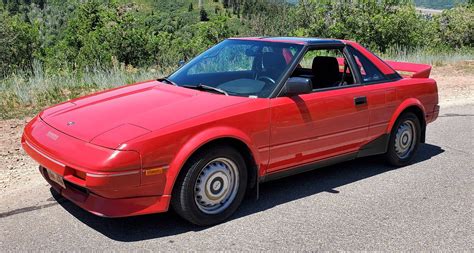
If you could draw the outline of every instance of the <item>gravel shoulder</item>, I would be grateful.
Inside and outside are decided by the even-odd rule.
[[[474,103],[474,60],[441,67],[433,67],[430,77],[437,81],[440,103],[441,107]]]

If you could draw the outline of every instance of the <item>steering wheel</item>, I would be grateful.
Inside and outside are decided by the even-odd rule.
[[[266,76],[261,76],[257,78],[257,80],[266,81],[264,82],[268,81],[273,84],[274,84],[276,83],[274,79],[270,77]]]

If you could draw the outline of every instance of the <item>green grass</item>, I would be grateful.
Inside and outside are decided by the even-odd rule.
[[[29,74],[19,73],[14,74],[4,79],[0,79],[0,119],[30,116],[48,106],[92,93],[110,88],[124,85],[146,80],[155,79],[164,75],[153,69],[136,69],[131,67],[119,66],[106,70],[99,68],[95,68],[83,73],[65,73],[52,75],[44,73],[40,65],[36,62],[33,72]],[[474,60],[474,49],[451,50],[417,50],[409,52],[399,49],[393,49],[385,54],[381,54],[382,58],[391,60],[424,63],[436,66],[440,66],[470,60]]]
[[[0,119],[21,117],[31,115],[36,113],[45,107],[102,90],[146,80],[155,79],[163,75],[153,70],[142,70],[124,67],[107,70],[93,69],[85,73],[71,73],[52,75],[47,75],[39,68],[35,68],[32,74],[27,75],[20,73],[14,74],[4,79],[0,80]]]
[[[431,65],[436,66],[442,66],[448,64],[474,60],[474,48],[464,48],[455,50],[451,49],[420,49],[408,51],[400,48],[392,48],[385,53],[380,55],[383,59],[387,59],[396,61],[400,61],[418,63],[422,63]]]

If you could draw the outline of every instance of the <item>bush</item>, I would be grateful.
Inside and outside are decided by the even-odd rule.
[[[472,59],[474,34],[474,8],[472,3],[458,6],[437,16],[423,15],[417,11],[409,0],[352,1],[340,0],[332,1],[302,0],[297,4],[291,4],[286,0],[241,0],[205,1],[202,11],[194,10],[191,0],[172,1],[168,0],[153,1],[149,0],[132,1],[112,0],[30,0],[26,1],[2,0],[0,7],[0,118],[13,116],[17,112],[27,108],[31,110],[93,91],[110,87],[106,84],[123,84],[144,79],[160,77],[174,69],[180,60],[189,60],[206,49],[228,37],[239,36],[290,36],[331,37],[355,40],[386,57],[403,60],[436,64],[458,60]]]
[[[206,10],[205,10],[203,6],[200,11],[200,21],[209,21],[208,15]]]
[[[16,70],[31,70],[34,57],[38,49],[38,42],[39,36],[37,26],[25,21],[18,15],[9,16],[6,12],[1,12],[0,15],[1,22],[0,23],[0,78],[6,76]]]
[[[442,15],[439,19],[439,31],[442,42],[456,48],[465,47],[463,46],[474,47],[474,7],[473,3],[468,5],[462,5],[455,8],[443,11]]]
[[[240,35],[261,36],[269,35],[288,36],[332,37],[355,40],[375,51],[383,53],[395,48],[400,48],[406,51],[425,49],[473,47],[474,34],[473,29],[474,12],[472,4],[460,5],[435,17],[426,16],[416,11],[410,0],[355,1],[329,1],[305,0],[293,5],[284,0],[271,0],[207,1],[199,12],[191,9],[193,1],[162,1],[140,0],[137,4],[114,0],[55,0],[15,1],[5,0],[0,3],[1,16],[0,29],[0,76],[5,77],[16,71],[31,72],[34,59],[44,68],[45,73],[52,74],[74,72],[85,72],[95,68],[107,69],[119,64],[141,68],[151,67],[168,70],[176,66],[179,60],[188,60],[214,44],[228,37]],[[219,11],[205,12],[213,8]]]
[[[292,34],[299,36],[326,37],[356,40],[374,50],[384,52],[389,48],[396,46],[407,48],[416,48],[429,45],[435,41],[436,33],[436,25],[431,19],[426,18],[416,11],[414,7],[410,2],[397,0],[387,1],[378,2],[372,1],[351,2],[339,1],[324,2],[318,1],[311,1],[301,2],[293,11],[293,22],[297,25]]]

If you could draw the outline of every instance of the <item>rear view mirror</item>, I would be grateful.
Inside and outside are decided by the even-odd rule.
[[[284,87],[284,90],[283,95],[288,96],[295,96],[297,95],[311,93],[312,91],[312,83],[311,79],[307,78],[299,77],[292,77],[287,80],[287,81]]]

